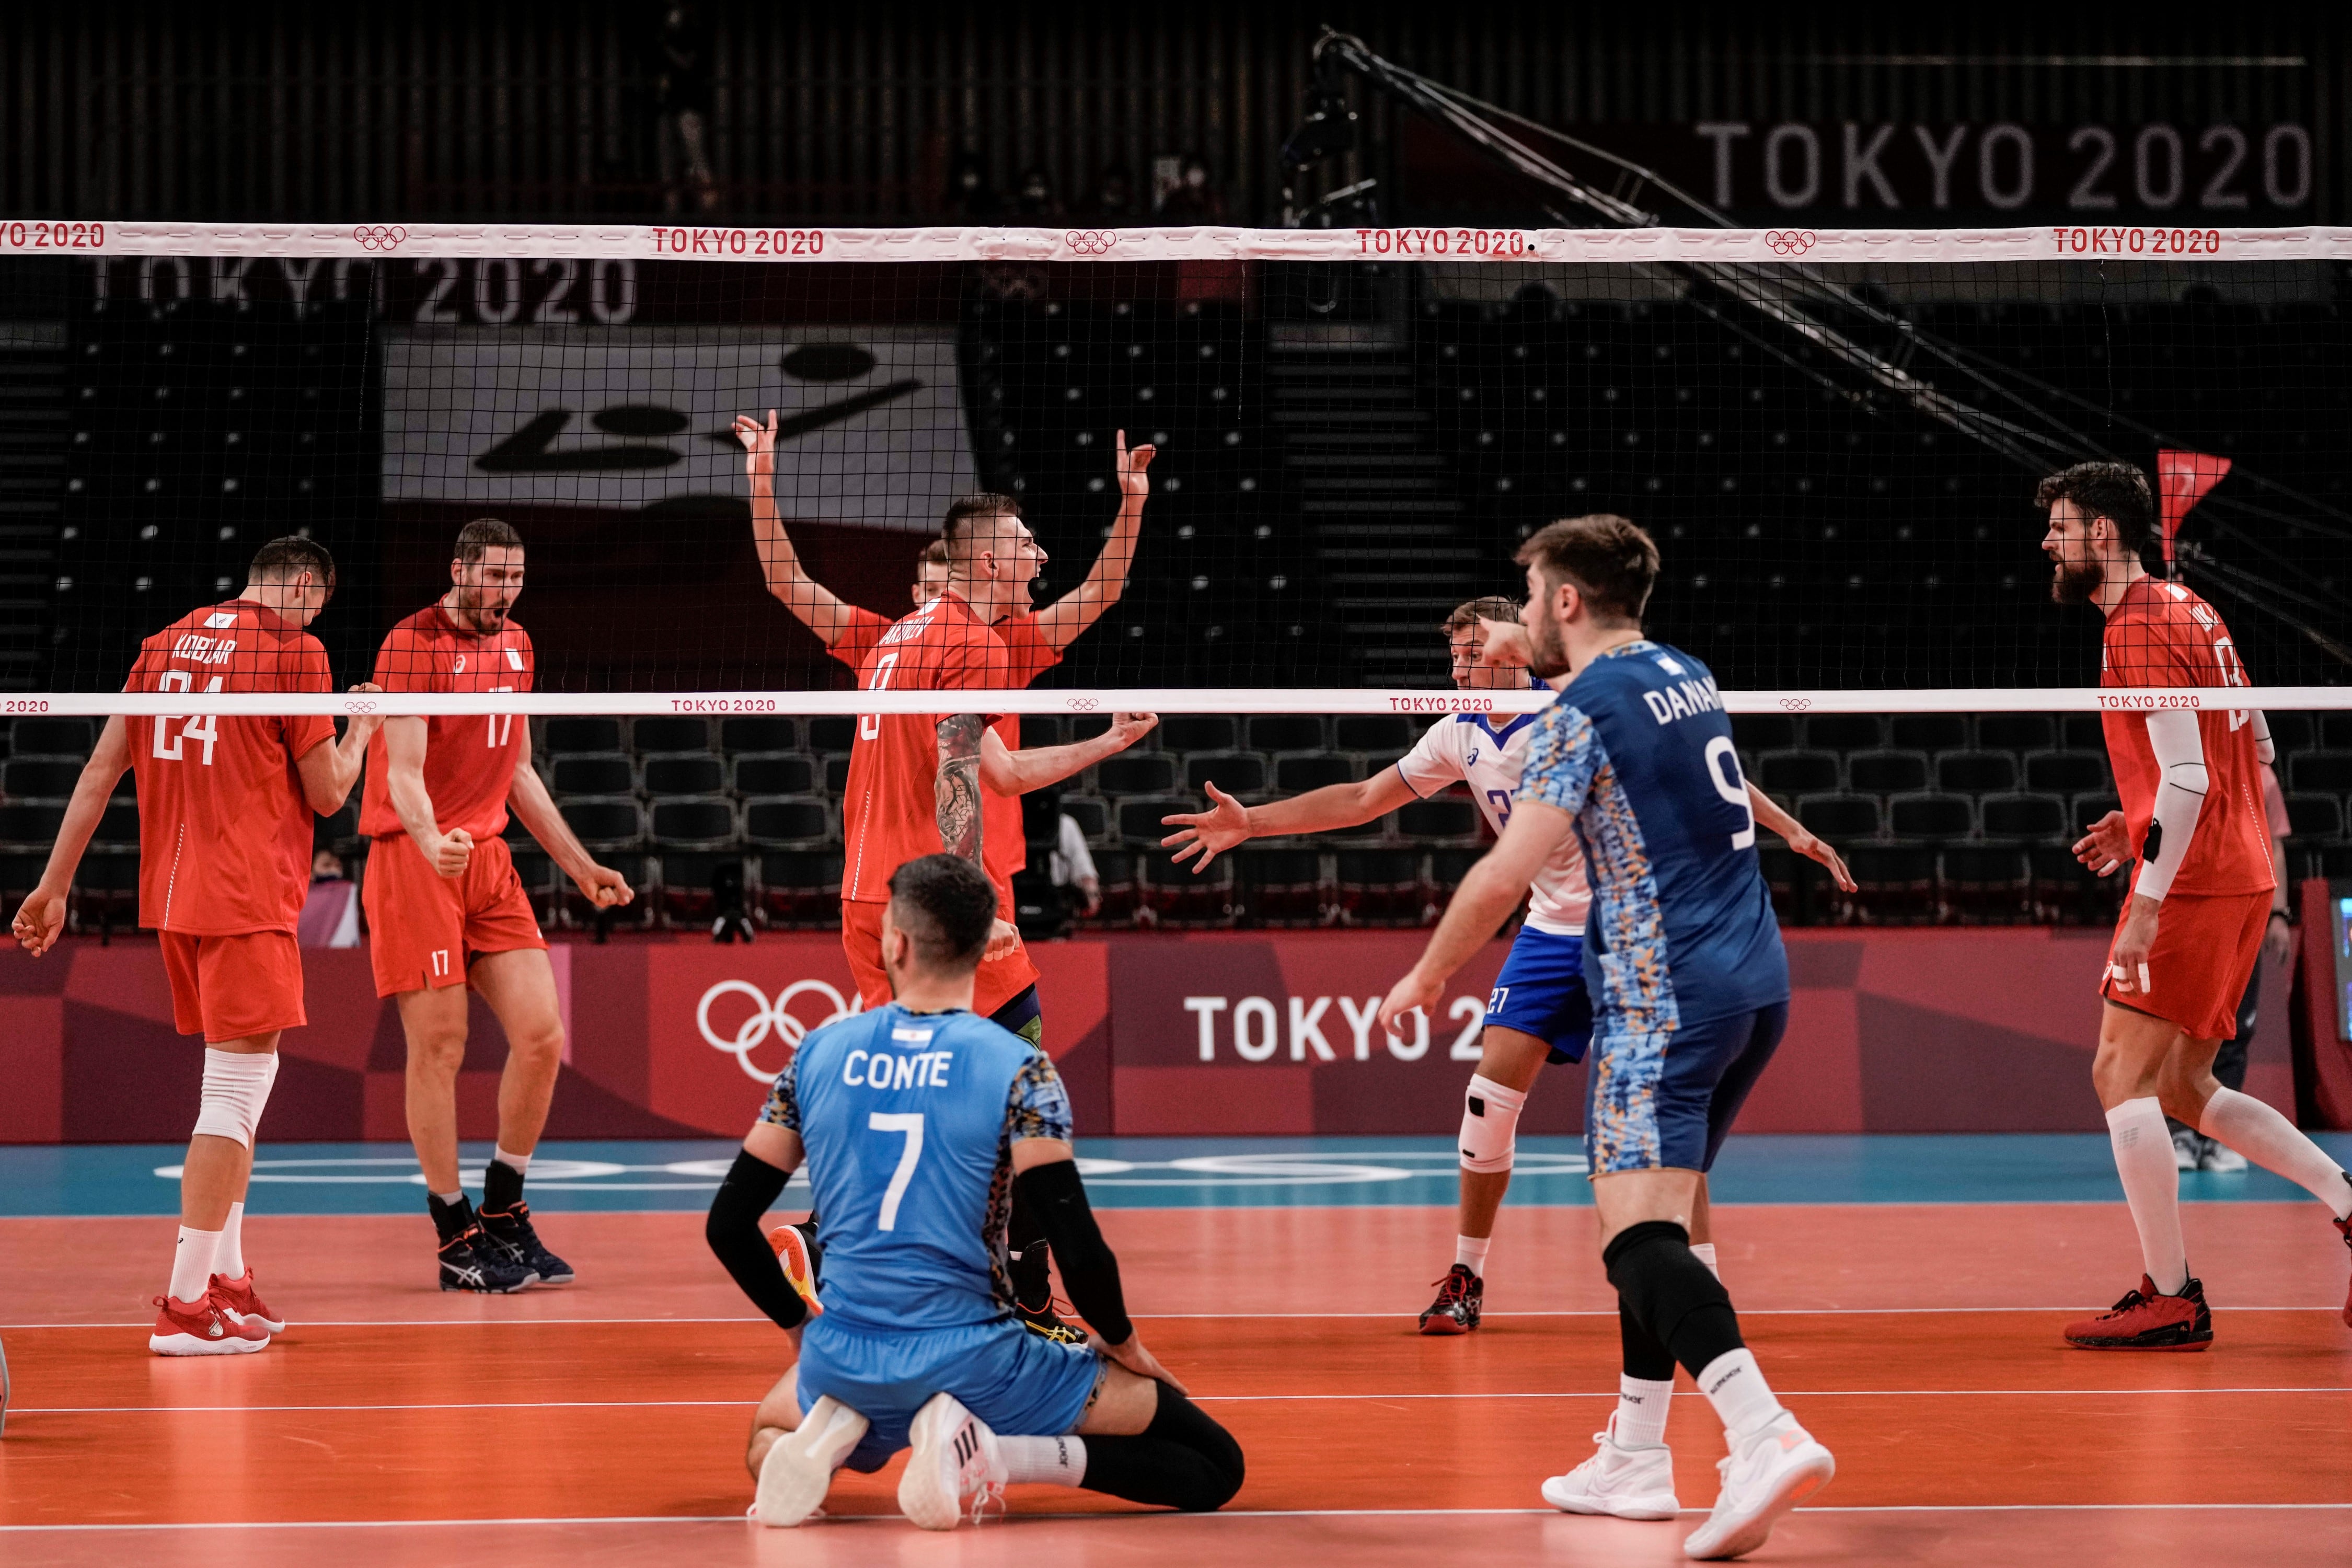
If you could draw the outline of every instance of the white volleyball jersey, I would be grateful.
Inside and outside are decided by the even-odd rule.
[[[1466,784],[1481,811],[1499,836],[1507,823],[1538,714],[1486,716],[1459,713],[1433,723],[1412,750],[1395,765],[1414,794],[1425,799],[1458,781]],[[1590,889],[1577,835],[1570,831],[1533,879],[1527,926],[1559,936],[1581,936],[1590,900]]]

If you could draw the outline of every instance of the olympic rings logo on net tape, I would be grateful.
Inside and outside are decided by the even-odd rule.
[[[811,1030],[851,1016],[862,1010],[862,998],[854,994],[845,1001],[835,988],[820,979],[802,979],[788,985],[771,1002],[764,992],[748,981],[730,980],[718,983],[703,993],[695,1016],[700,1035],[711,1047],[734,1056],[748,1077],[765,1084],[774,1079],[774,1072],[763,1070],[752,1062],[751,1054],[774,1036],[796,1050]],[[712,1026],[710,1013],[715,1001],[728,994],[748,997],[754,1010],[729,1039]],[[792,1003],[803,995],[821,995],[830,1005],[830,1012],[810,1024],[791,1012]]]
[[[1783,231],[1775,230],[1766,233],[1765,243],[1776,255],[1786,256],[1802,255],[1813,247],[1817,241],[1817,235],[1812,231]]]
[[[1811,706],[1811,698],[1801,697],[1782,697],[1780,700],[1780,705],[1784,710],[1791,712],[1802,712],[1810,710]]]
[[[1079,255],[1106,255],[1119,242],[1120,237],[1116,231],[1068,231],[1066,235],[1066,243],[1072,251]]]
[[[408,237],[407,229],[401,226],[373,225],[356,227],[352,232],[354,240],[363,248],[371,250],[392,250],[404,243]]]
[[[1073,711],[1090,712],[1097,710],[1100,705],[1098,700],[1087,697],[1075,697],[1068,700],[1068,706]]]
[[[354,700],[346,701],[343,705],[343,711],[352,714],[373,714],[378,711],[379,704],[373,700]]]

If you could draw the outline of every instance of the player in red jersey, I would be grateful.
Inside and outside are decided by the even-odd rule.
[[[2236,1009],[2263,943],[2276,884],[2258,768],[2273,755],[2263,713],[2215,705],[2109,711],[2103,721],[2123,808],[2091,825],[2074,853],[2104,877],[2138,859],[2102,984],[2106,1004],[2093,1071],[2123,1185],[2142,1244],[2146,1277],[2107,1313],[2067,1325],[2068,1342],[2096,1349],[2203,1350],[2213,1337],[2201,1284],[2189,1273],[2179,1215],[2178,1175],[2166,1114],[2308,1190],[2331,1210],[2337,1230],[2352,1247],[2352,1177],[2268,1104],[2220,1085],[2210,1071],[2221,1039],[2234,1034]],[[2141,563],[2157,524],[2147,479],[2130,465],[2085,462],[2043,479],[2036,499],[2050,519],[2042,547],[2053,563],[2053,597],[2062,604],[2095,603],[2105,619],[2101,685],[2119,688],[2229,688],[2250,684],[2237,651],[2218,613],[2183,584],[2148,575]]]
[[[1104,734],[1070,745],[1018,750],[1016,717],[971,713],[861,716],[844,794],[843,944],[865,1006],[879,1006],[891,997],[881,953],[881,921],[891,872],[906,861],[945,851],[978,861],[997,890],[1001,914],[977,973],[974,1010],[1037,1045],[1044,1037],[1035,972],[1013,921],[1012,875],[1023,864],[1019,799],[1130,746],[1157,723],[1151,713],[1119,713]],[[994,625],[1013,606],[1027,603],[1032,581],[1047,558],[1016,512],[993,498],[975,497],[952,508],[946,541],[951,574],[940,595],[885,632],[861,670],[860,686],[868,690],[1004,689],[1015,685],[1013,661]],[[1062,1332],[1053,1314],[1043,1231],[1016,1202],[1008,1235],[1017,1309],[1039,1328]]]
[[[406,1115],[439,1241],[441,1288],[505,1293],[536,1283],[570,1283],[574,1271],[540,1242],[521,1194],[526,1172],[547,1116],[563,1051],[563,1022],[545,942],[502,836],[510,810],[593,902],[605,908],[631,901],[626,879],[593,860],[562,817],[530,762],[529,721],[499,715],[390,719],[370,756],[361,826],[374,841],[363,891],[378,995],[395,997],[407,1043]],[[531,690],[534,670],[531,640],[509,614],[524,584],[525,554],[519,534],[499,520],[478,519],[459,531],[447,595],[394,626],[379,650],[375,679],[388,692],[520,692]],[[484,997],[507,1034],[508,1056],[499,1094],[499,1133],[478,1215],[461,1187],[455,1084],[467,1050],[468,988]]]
[[[257,1352],[285,1325],[259,1297],[240,1239],[254,1133],[276,1075],[280,1033],[306,1023],[297,924],[308,889],[315,813],[339,811],[357,777],[378,720],[355,717],[340,742],[327,716],[110,718],[79,780],[41,882],[15,915],[14,935],[35,956],[47,952],[61,932],[71,878],[123,771],[135,773],[141,835],[141,924],[158,930],[179,1031],[205,1037],[202,1100],[182,1177],[182,1218],[170,1283],[149,1342],[168,1356]],[[333,594],[334,568],[327,550],[307,538],[283,537],[262,546],[238,598],[194,611],[143,642],[126,692],[325,692],[332,689],[325,650],[304,630]]]

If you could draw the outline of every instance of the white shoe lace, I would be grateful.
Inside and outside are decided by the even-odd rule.
[[[1003,1518],[1007,1511],[1003,1482],[984,1482],[973,1492],[967,1514],[975,1527],[985,1524],[992,1518]]]

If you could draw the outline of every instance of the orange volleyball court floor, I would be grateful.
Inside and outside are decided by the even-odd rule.
[[[790,1342],[753,1313],[704,1250],[697,1205],[559,1212],[550,1193],[541,1229],[581,1270],[577,1286],[488,1300],[433,1289],[422,1215],[399,1213],[255,1214],[247,1247],[290,1329],[261,1355],[172,1361],[142,1348],[174,1223],[165,1213],[21,1213],[0,1219],[0,1333],[15,1379],[0,1459],[0,1562],[18,1565],[204,1560],[236,1563],[604,1563],[1192,1564],[1203,1562],[1668,1563],[1714,1492],[1721,1429],[1685,1380],[1669,1426],[1685,1516],[1680,1525],[1570,1518],[1542,1505],[1538,1484],[1586,1455],[1614,1398],[1618,1331],[1588,1208],[1571,1187],[1507,1209],[1496,1236],[1484,1329],[1463,1340],[1421,1339],[1411,1321],[1452,1253],[1444,1182],[1417,1181],[1388,1201],[1250,1187],[1242,1205],[1104,1208],[1141,1332],[1248,1452],[1249,1482],[1224,1514],[1178,1519],[1068,1490],[1013,1488],[1004,1519],[929,1536],[896,1517],[897,1468],[837,1483],[824,1520],[790,1532],[749,1524],[742,1449],[751,1406],[790,1361]],[[1838,1477],[1752,1560],[1792,1563],[2352,1563],[2352,1330],[2342,1321],[2346,1251],[2314,1205],[2279,1195],[2213,1202],[2188,1177],[2189,1254],[2214,1302],[2219,1342],[2204,1355],[2070,1352],[2057,1326],[2135,1282],[2137,1251],[2119,1202],[1725,1202],[1717,1215],[1723,1271],[1775,1388],[1838,1457]],[[257,1188],[256,1209],[293,1205]]]

